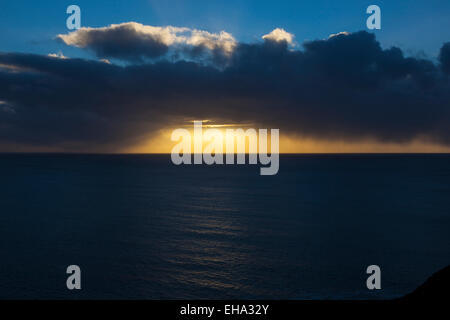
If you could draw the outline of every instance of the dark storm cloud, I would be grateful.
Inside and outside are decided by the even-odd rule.
[[[439,66],[428,60],[403,56],[399,48],[382,49],[372,33],[360,32],[347,35],[341,34],[328,39],[306,42],[303,50],[290,50],[287,41],[266,41],[253,44],[237,44],[224,67],[218,68],[200,63],[180,61],[174,63],[162,61],[156,63],[122,66],[78,59],[65,59],[27,54],[0,54],[0,100],[9,108],[7,112],[0,110],[0,144],[23,144],[43,146],[55,146],[64,150],[85,151],[114,151],[126,145],[137,143],[149,134],[170,124],[181,125],[184,118],[215,119],[238,122],[252,122],[260,126],[315,138],[355,140],[369,138],[392,142],[406,142],[418,137],[424,137],[438,143],[450,145],[450,85],[447,71],[448,45],[442,48]]]
[[[450,74],[450,42],[446,42],[441,49],[440,53],[439,58],[442,68],[445,73]]]
[[[110,28],[103,28],[93,29],[87,28],[76,31],[70,35],[59,35],[58,38],[67,44],[69,44],[83,48],[87,48],[95,52],[98,57],[115,58],[127,59],[133,61],[140,61],[145,57],[153,58],[158,57],[167,53],[169,46],[163,40],[161,35],[157,34],[144,34],[130,24],[125,24]]]

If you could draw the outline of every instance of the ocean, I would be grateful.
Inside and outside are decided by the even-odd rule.
[[[363,155],[281,155],[279,173],[273,176],[260,176],[259,165],[173,165],[167,155],[0,154],[0,298],[5,299],[391,299],[411,292],[433,273],[450,264],[450,155],[381,154]],[[70,264],[81,267],[81,290],[68,290],[66,269]],[[368,290],[366,269],[370,264],[381,267],[381,290]]]

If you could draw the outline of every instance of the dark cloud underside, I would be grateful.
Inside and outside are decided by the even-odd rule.
[[[75,151],[114,151],[126,145],[137,143],[150,133],[170,125],[176,125],[183,118],[209,118],[240,122],[252,122],[265,127],[278,128],[285,132],[316,138],[355,140],[369,138],[389,142],[407,142],[418,137],[424,137],[441,144],[450,145],[450,42],[442,47],[438,65],[426,59],[405,57],[399,48],[383,50],[372,33],[358,32],[305,43],[303,50],[290,50],[286,41],[268,41],[252,44],[237,44],[220,68],[200,62],[168,61],[122,66],[80,59],[62,59],[30,54],[0,53],[0,145],[21,144],[46,147],[53,146]],[[110,41],[106,47],[103,40],[91,43],[91,47],[101,46],[97,51],[128,58],[127,52],[133,52],[131,58],[139,58],[143,52],[158,50],[136,43],[127,51],[128,40],[119,37],[120,41]],[[167,48],[161,47],[161,54]]]

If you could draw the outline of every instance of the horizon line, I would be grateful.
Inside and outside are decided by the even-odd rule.
[[[146,153],[114,152],[84,152],[50,151],[52,152],[44,151],[11,151],[13,152],[5,151],[0,151],[0,155],[13,154],[40,154],[45,155],[45,154],[78,155],[171,155],[171,153],[154,153],[150,152]],[[337,155],[341,154],[344,155],[354,155],[371,154],[386,155],[390,154],[395,155],[428,155],[433,154],[450,155],[450,152],[307,152],[291,153],[279,152],[273,154],[286,155]],[[245,155],[254,154],[260,154],[258,153],[245,153]],[[200,154],[204,155],[202,153],[191,153],[191,155]],[[233,155],[243,154],[241,153],[233,153]],[[227,155],[227,153],[222,153],[222,155]],[[266,154],[272,154],[271,152]]]

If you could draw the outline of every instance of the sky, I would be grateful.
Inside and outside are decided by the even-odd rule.
[[[366,29],[366,8],[371,4],[378,4],[382,10],[382,29],[376,31],[378,40],[386,47],[395,45],[412,54],[424,52],[432,57],[436,57],[441,44],[450,38],[450,2],[445,0],[393,1],[371,1],[351,0],[341,1],[327,0],[305,1],[232,0],[224,1],[198,0],[191,1],[183,0],[111,0],[45,1],[3,0],[0,5],[0,41],[2,50],[11,51],[45,53],[65,48],[56,44],[52,40],[56,34],[67,32],[65,21],[67,16],[65,12],[68,5],[77,4],[82,9],[82,26],[98,27],[125,22],[133,21],[148,25],[161,26],[169,25],[194,28],[214,32],[227,31],[240,41],[250,42],[278,27],[295,34],[298,41],[326,38],[329,34],[344,31],[352,32]]]
[[[3,1],[0,5],[0,151],[129,152],[170,152],[170,131],[194,119],[212,119],[216,122],[279,128],[281,135],[281,152],[448,152],[450,143],[449,122],[449,82],[450,46],[443,45],[450,41],[450,1],[335,1],[327,0],[305,1],[202,1],[169,0],[165,1]],[[76,3],[81,9],[81,29],[71,33],[66,26],[66,7]],[[381,30],[368,30],[366,8],[375,3],[381,8]]]

